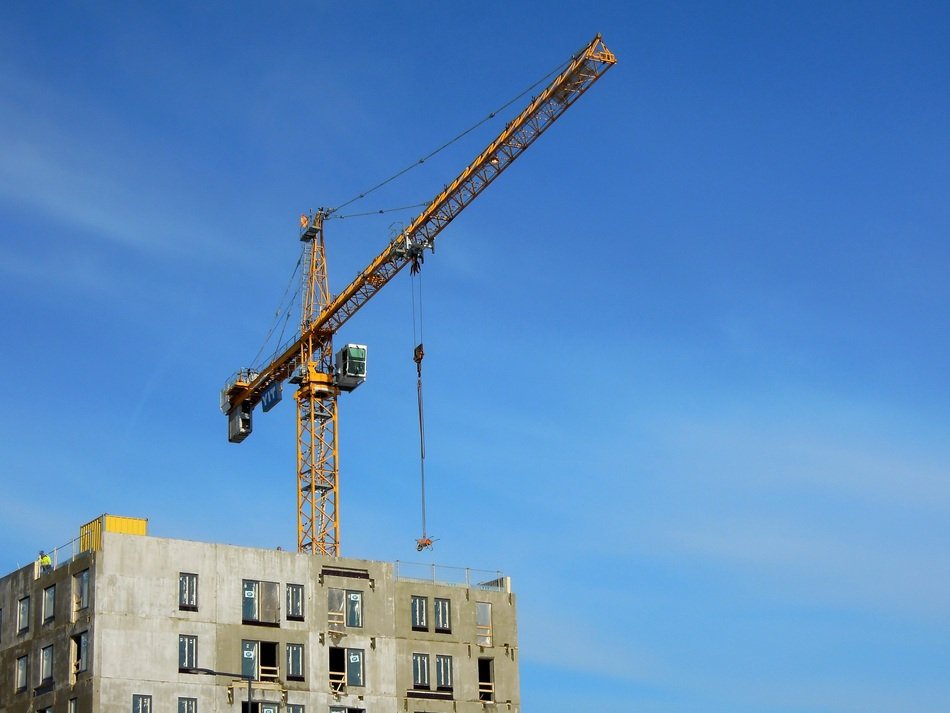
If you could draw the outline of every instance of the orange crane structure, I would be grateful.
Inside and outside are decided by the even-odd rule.
[[[323,209],[301,219],[300,239],[304,244],[300,333],[296,340],[261,369],[241,369],[228,380],[221,393],[221,409],[228,417],[230,442],[242,442],[252,431],[252,410],[260,403],[266,412],[279,398],[283,381],[296,384],[297,434],[297,547],[300,552],[340,556],[340,522],[337,396],[342,391],[350,391],[365,379],[366,349],[359,345],[348,345],[333,358],[333,335],[372,297],[408,264],[417,268],[426,249],[433,250],[436,236],[516,159],[617,61],[599,35],[572,57],[565,67],[446,188],[336,296],[329,291],[323,223],[334,211]]]

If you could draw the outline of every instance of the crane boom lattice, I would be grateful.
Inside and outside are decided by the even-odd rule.
[[[514,161],[617,61],[598,34],[585,48],[573,56],[565,67],[529,105],[397,236],[334,298],[328,289],[323,223],[332,211],[321,210],[302,221],[301,239],[307,243],[308,270],[303,275],[303,303],[299,338],[259,371],[241,370],[228,381],[222,393],[222,410],[229,415],[229,439],[237,443],[249,435],[252,409],[265,398],[268,391],[288,379],[297,385],[298,551],[340,556],[339,480],[337,434],[337,397],[341,389],[334,377],[332,336],[371,298],[407,265],[417,265],[426,249],[432,250],[437,235]]]

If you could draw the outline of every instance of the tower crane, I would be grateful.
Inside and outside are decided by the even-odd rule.
[[[365,347],[350,344],[333,356],[333,335],[372,297],[407,265],[417,270],[426,249],[433,250],[436,236],[516,159],[617,61],[614,54],[606,47],[599,34],[585,46],[529,105],[402,231],[336,296],[329,291],[323,222],[334,212],[325,208],[301,217],[300,239],[304,244],[300,336],[262,368],[238,370],[226,383],[221,394],[221,409],[228,417],[229,441],[239,443],[252,432],[252,410],[260,403],[266,412],[279,399],[283,382],[296,384],[297,438],[297,551],[335,556],[340,556],[340,524],[337,396],[343,391],[350,391],[365,379]]]

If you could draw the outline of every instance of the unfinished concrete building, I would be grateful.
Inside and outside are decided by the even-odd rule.
[[[181,713],[410,713],[520,711],[515,600],[507,576],[478,577],[468,570],[430,567],[413,569],[407,565],[151,537],[145,534],[145,520],[104,516],[84,526],[72,552],[58,556],[46,567],[35,563],[0,578],[0,711],[64,713],[163,713],[177,709]]]

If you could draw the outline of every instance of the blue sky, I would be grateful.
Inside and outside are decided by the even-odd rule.
[[[5,406],[0,412],[0,572],[75,537],[79,525],[103,512],[148,517],[154,535],[268,547],[294,545],[294,413],[289,400],[256,419],[254,435],[241,446],[228,445],[217,393],[226,378],[256,355],[299,253],[295,221],[302,210],[339,204],[429,152],[509,100],[601,31],[620,62],[446,231],[423,271],[429,530],[438,539],[434,553],[415,553],[420,528],[410,279],[402,274],[349,323],[338,339],[370,345],[370,380],[341,401],[343,550],[346,555],[504,570],[519,594],[523,709],[556,713],[595,708],[667,713],[946,711],[950,705],[950,328],[950,200],[950,9],[943,3],[679,3],[671,5],[510,3],[55,4],[9,2],[0,9],[0,287]],[[427,201],[502,128],[503,116],[354,208],[370,210]],[[399,213],[327,224],[331,289],[338,290],[385,245],[393,223],[413,216]]]

